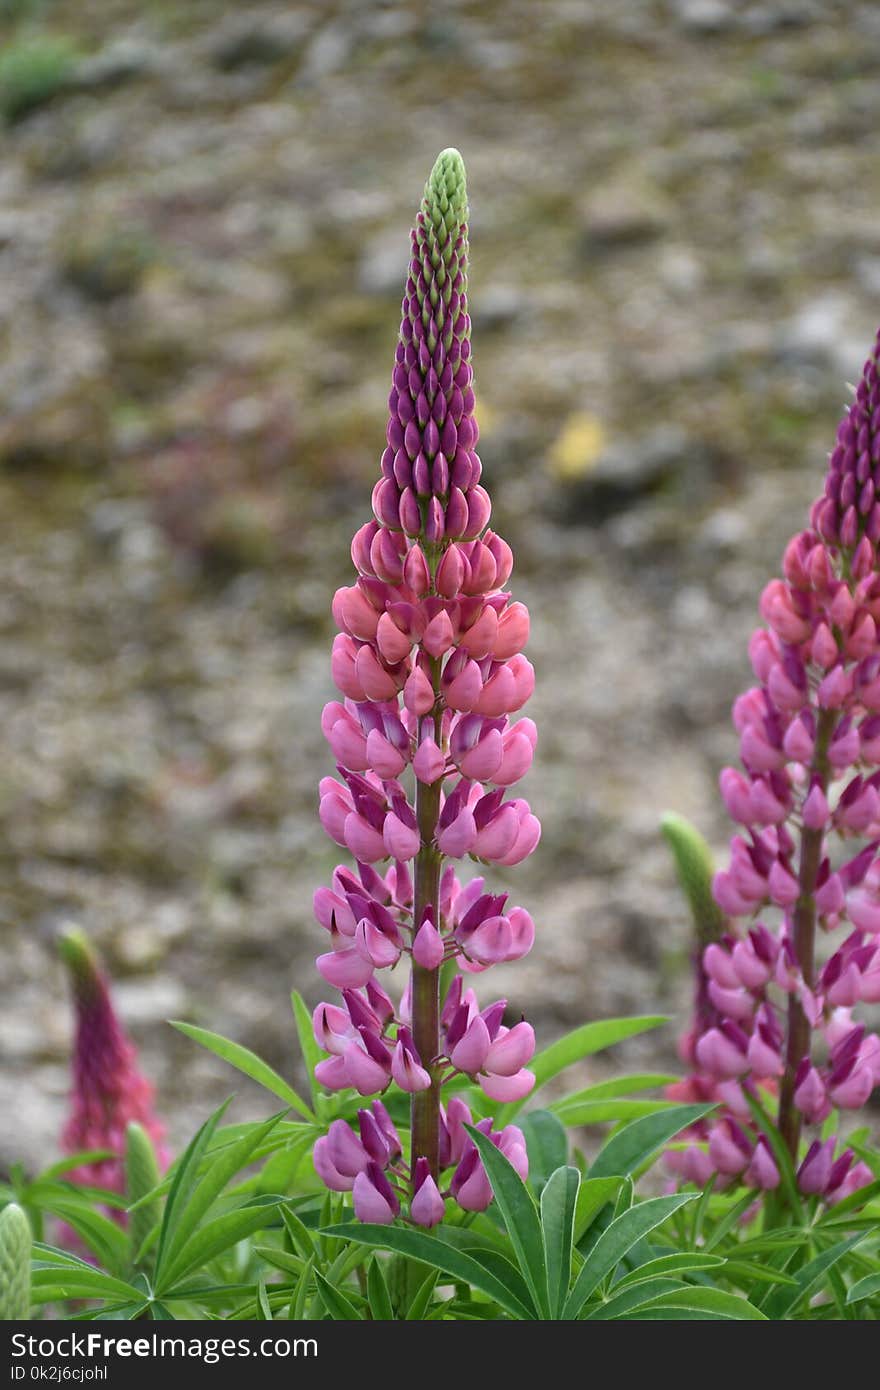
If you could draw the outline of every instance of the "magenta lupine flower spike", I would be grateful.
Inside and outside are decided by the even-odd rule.
[[[538,735],[531,719],[510,720],[534,691],[534,671],[522,652],[529,634],[528,612],[505,588],[514,563],[510,547],[487,527],[491,503],[481,483],[467,299],[467,209],[463,161],[456,150],[445,150],[435,163],[414,228],[379,480],[373,491],[373,516],[351,543],[357,582],[336,592],[332,610],[340,631],[333,645],[331,673],[343,699],[326,705],[321,725],[337,762],[339,778],[325,777],[320,786],[320,819],[329,836],[353,855],[358,869],[338,866],[331,885],[315,893],[315,911],[330,946],[317,961],[322,978],[342,991],[342,1005],[320,1004],[314,1014],[315,1037],[329,1055],[315,1070],[320,1083],[330,1089],[352,1087],[367,1098],[393,1083],[412,1096],[411,1146],[406,1162],[396,1133],[386,1155],[349,1132],[319,1146],[315,1164],[329,1186],[353,1191],[356,1213],[377,1222],[396,1218],[400,1191],[409,1192],[409,1220],[426,1227],[437,1223],[448,1191],[470,1210],[487,1205],[492,1194],[476,1149],[461,1127],[471,1114],[458,1098],[441,1107],[440,1086],[459,1073],[475,1079],[490,1098],[506,1102],[526,1095],[535,1080],[526,1067],[536,1044],[529,1024],[503,1025],[504,1000],[483,1007],[458,973],[440,1000],[440,969],[447,963],[470,975],[527,954],[535,937],[532,918],[476,877],[463,887],[448,860],[469,857],[481,863],[518,864],[536,847],[541,829],[526,800],[505,794],[530,768]],[[398,967],[406,959],[411,975],[397,1006],[375,978],[376,971]],[[495,1141],[526,1170],[521,1132],[510,1126]],[[362,1145],[369,1158],[351,1172],[353,1145]],[[455,1170],[444,1189],[443,1169]]]
[[[733,704],[742,769],[725,768],[719,784],[727,809],[743,831],[732,839],[730,867],[715,877],[714,898],[729,920],[728,933],[704,952],[703,963],[715,1017],[694,1044],[701,1079],[728,1107],[713,1126],[705,1159],[709,1170],[765,1188],[780,1180],[771,1155],[751,1131],[744,1091],[758,1085],[779,1095],[779,1127],[794,1160],[798,1164],[802,1126],[822,1124],[835,1109],[858,1110],[880,1082],[880,1039],[853,1016],[858,1005],[880,1000],[880,501],[880,337],[838,431],[823,494],[812,507],[810,527],[793,538],[783,555],[783,576],[766,585],[759,608],[766,625],[754,633],[749,650],[757,682]],[[797,1169],[800,1190],[834,1202],[870,1181],[869,1171],[845,1148],[835,1159],[836,1139],[812,1142]]]
[[[124,1167],[126,1127],[130,1121],[138,1122],[151,1137],[162,1168],[168,1161],[162,1142],[165,1130],[153,1111],[154,1089],[138,1068],[136,1051],[113,1008],[108,985],[94,950],[84,933],[76,928],[66,928],[59,938],[60,955],[68,969],[76,1015],[73,1061],[73,1085],[70,1114],[62,1134],[63,1149],[69,1153],[92,1150],[109,1150],[116,1156],[78,1169],[68,1175],[71,1181],[98,1186],[121,1193],[125,1190]],[[122,1221],[122,1215],[114,1210],[113,1216]]]

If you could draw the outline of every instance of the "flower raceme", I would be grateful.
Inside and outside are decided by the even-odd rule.
[[[95,953],[83,931],[67,927],[60,937],[59,948],[69,974],[76,1013],[71,1110],[61,1138],[65,1153],[106,1150],[115,1156],[81,1167],[68,1175],[71,1180],[121,1193],[125,1191],[124,1155],[126,1150],[126,1131],[130,1121],[141,1125],[153,1143],[159,1163],[164,1168],[168,1158],[162,1142],[165,1132],[153,1109],[154,1088],[138,1068],[136,1051],[115,1012],[106,980]],[[114,1209],[113,1218],[123,1221],[125,1216]]]
[[[535,937],[530,914],[488,890],[481,875],[462,885],[449,859],[515,866],[536,848],[541,829],[526,800],[507,793],[531,766],[538,733],[530,718],[512,719],[534,692],[534,671],[523,653],[529,634],[529,611],[505,589],[514,565],[510,546],[488,528],[491,504],[481,481],[467,302],[467,239],[464,167],[457,151],[447,150],[436,161],[413,232],[381,470],[372,498],[374,518],[356,533],[351,548],[357,582],[336,592],[331,609],[340,632],[333,643],[330,672],[342,698],[326,705],[321,722],[340,774],[320,782],[320,820],[329,837],[353,855],[357,870],[341,865],[315,896],[315,917],[328,934],[328,949],[316,962],[324,980],[342,991],[342,1005],[320,1004],[314,1014],[315,1037],[328,1055],[315,1074],[327,1089],[353,1088],[365,1098],[382,1093],[392,1082],[413,1097],[411,1149],[405,1162],[399,1138],[390,1139],[384,1109],[359,1112],[360,1138],[341,1120],[319,1146],[315,1164],[329,1187],[353,1192],[356,1213],[369,1221],[392,1221],[400,1212],[400,1195],[406,1190],[412,1222],[436,1225],[449,1193],[469,1211],[487,1206],[492,1194],[476,1149],[461,1128],[465,1107],[457,1096],[442,1107],[439,1088],[459,1075],[476,1080],[490,1100],[522,1098],[533,1087],[534,1033],[525,1021],[504,1025],[506,1000],[482,1008],[462,977],[526,955]],[[374,972],[393,968],[408,957],[411,977],[396,1005]],[[524,1173],[527,1169],[521,1133],[512,1125],[492,1138]],[[440,1187],[442,1170],[454,1167],[447,1190]]]
[[[676,1155],[705,1181],[712,1172],[770,1189],[779,1183],[779,1171],[766,1145],[759,1157],[743,1090],[758,1085],[779,1095],[779,1126],[796,1163],[802,1125],[823,1125],[834,1110],[858,1110],[880,1082],[880,1039],[853,1015],[859,1005],[880,1002],[880,471],[880,336],[836,436],[822,497],[813,506],[808,529],[793,537],[784,554],[783,575],[766,586],[759,607],[766,626],[754,632],[749,651],[757,682],[732,707],[742,767],[723,770],[719,787],[728,812],[743,830],[732,839],[729,867],[715,877],[714,895],[729,923],[720,940],[707,946],[702,959],[713,1014],[693,1043],[693,1058],[703,1085],[726,1104],[726,1113],[710,1127],[708,1148]],[[812,1141],[797,1171],[800,1190],[835,1201],[871,1181],[869,1170],[833,1138]]]

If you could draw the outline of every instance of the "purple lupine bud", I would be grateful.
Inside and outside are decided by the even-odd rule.
[[[748,1045],[748,1036],[731,1021],[727,1021],[719,1028],[711,1028],[697,1041],[695,1049],[696,1058],[701,1068],[720,1079],[741,1077],[749,1070],[747,1053]]]
[[[820,1123],[830,1114],[831,1104],[828,1099],[825,1086],[817,1069],[811,1065],[809,1058],[803,1058],[796,1075],[796,1086],[793,1099],[796,1106],[810,1123]]]
[[[353,1197],[355,1213],[359,1220],[367,1223],[390,1224],[400,1212],[399,1200],[392,1186],[377,1163],[370,1161],[366,1169],[354,1178]]]
[[[433,921],[426,917],[415,936],[412,949],[414,959],[424,968],[430,970],[436,969],[443,962],[445,951],[443,939],[434,925]]]
[[[715,1170],[726,1176],[739,1176],[750,1161],[752,1153],[752,1147],[742,1128],[729,1118],[721,1121],[713,1127],[709,1137],[708,1154]]]
[[[347,1123],[342,1118],[332,1122],[327,1133],[327,1154],[335,1170],[341,1174],[352,1178],[365,1169],[371,1158],[364,1145],[355,1135]]]
[[[367,998],[371,1008],[380,1021],[383,1030],[394,1016],[394,1007],[388,995],[372,977],[366,984]]]
[[[833,1157],[836,1141],[833,1137],[823,1143],[817,1140],[811,1144],[803,1161],[797,1171],[797,1182],[799,1190],[806,1195],[823,1194],[828,1187],[833,1167]]]
[[[433,1178],[427,1160],[421,1156],[416,1162],[413,1180],[414,1193],[410,1206],[410,1218],[418,1225],[429,1228],[435,1226],[443,1219],[444,1209],[443,1199]]]
[[[773,1190],[779,1185],[780,1179],[779,1171],[766,1138],[762,1134],[756,1145],[750,1162],[743,1175],[743,1180],[747,1185],[759,1188],[763,1190]]]
[[[389,1147],[392,1160],[401,1153],[402,1147],[396,1128],[384,1104],[376,1098],[371,1104],[370,1111],[381,1131]]]
[[[506,1157],[520,1177],[524,1182],[528,1179],[529,1167],[527,1148],[524,1134],[518,1126],[511,1124],[498,1133],[497,1141],[493,1138],[502,1154]]]
[[[464,1210],[479,1212],[485,1210],[491,1203],[493,1197],[492,1188],[476,1148],[472,1143],[459,1162],[454,1172],[450,1187],[451,1194]]]
[[[465,1102],[458,1096],[452,1096],[449,1101],[446,1110],[444,1123],[448,1139],[449,1148],[448,1165],[458,1164],[471,1142],[464,1126],[472,1123],[471,1111]]]
[[[354,1185],[354,1177],[342,1174],[335,1167],[330,1159],[328,1140],[326,1136],[321,1136],[315,1143],[312,1153],[312,1159],[316,1172],[323,1182],[332,1191],[350,1191]]]
[[[427,1089],[431,1086],[431,1075],[422,1065],[413,1041],[411,1031],[406,1027],[400,1027],[392,1059],[391,1068],[392,1075],[397,1084],[406,1092],[412,1093]]]
[[[391,1069],[391,1060],[385,1047],[374,1035],[365,1029],[360,1029],[359,1040],[350,1043],[343,1055],[342,1060],[349,1085],[353,1086],[361,1095],[368,1096],[384,1089],[390,1077]]]
[[[482,1069],[491,1045],[490,1035],[482,1017],[478,1014],[467,1027],[461,1038],[452,1048],[449,1059],[457,1069],[470,1075],[474,1075]]]
[[[369,1159],[374,1160],[384,1171],[392,1157],[392,1148],[375,1115],[370,1110],[360,1109],[357,1113],[361,1143]]]

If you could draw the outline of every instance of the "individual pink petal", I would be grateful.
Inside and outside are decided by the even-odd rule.
[[[316,964],[319,972],[326,981],[340,989],[363,987],[373,975],[373,965],[358,950],[351,948],[346,950],[329,952],[317,957]]]
[[[503,1103],[520,1100],[530,1093],[536,1083],[533,1072],[523,1069],[512,1076],[480,1075],[477,1079],[482,1089],[490,1099]]]
[[[521,1069],[533,1056],[535,1048],[535,1037],[533,1027],[524,1021],[517,1024],[511,1029],[497,1035],[490,1047],[484,1063],[485,1070],[500,1076],[511,1077]]]
[[[385,818],[382,837],[384,846],[383,852],[395,859],[405,861],[415,857],[421,846],[421,839],[417,829],[407,825],[393,812],[389,811]]]

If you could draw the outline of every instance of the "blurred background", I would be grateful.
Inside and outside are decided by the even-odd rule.
[[[840,411],[880,318],[880,8],[853,0],[494,0],[235,4],[216,0],[0,0],[0,960],[0,1159],[51,1157],[65,1104],[70,1013],[50,942],[59,921],[76,919],[100,944],[176,1140],[236,1087],[240,1114],[261,1115],[270,1103],[163,1022],[178,1016],[231,1035],[295,1078],[298,1066],[287,991],[318,998],[311,896],[338,858],[316,821],[316,781],[332,768],[318,722],[329,685],[330,596],[351,578],[349,536],[366,519],[381,452],[410,225],[436,152],[454,143],[467,159],[471,205],[471,301],[481,454],[497,527],[515,548],[514,594],[532,607],[539,756],[525,788],[545,826],[540,851],[502,879],[538,922],[535,952],[492,977],[547,1043],[565,1027],[612,1013],[686,1010],[688,922],[656,824],[667,807],[692,817],[722,855],[729,828],[715,791],[718,768],[736,756],[729,703],[750,678],[746,649],[760,590],[818,490]],[[629,1062],[673,1060],[675,1027],[629,1044]]]

